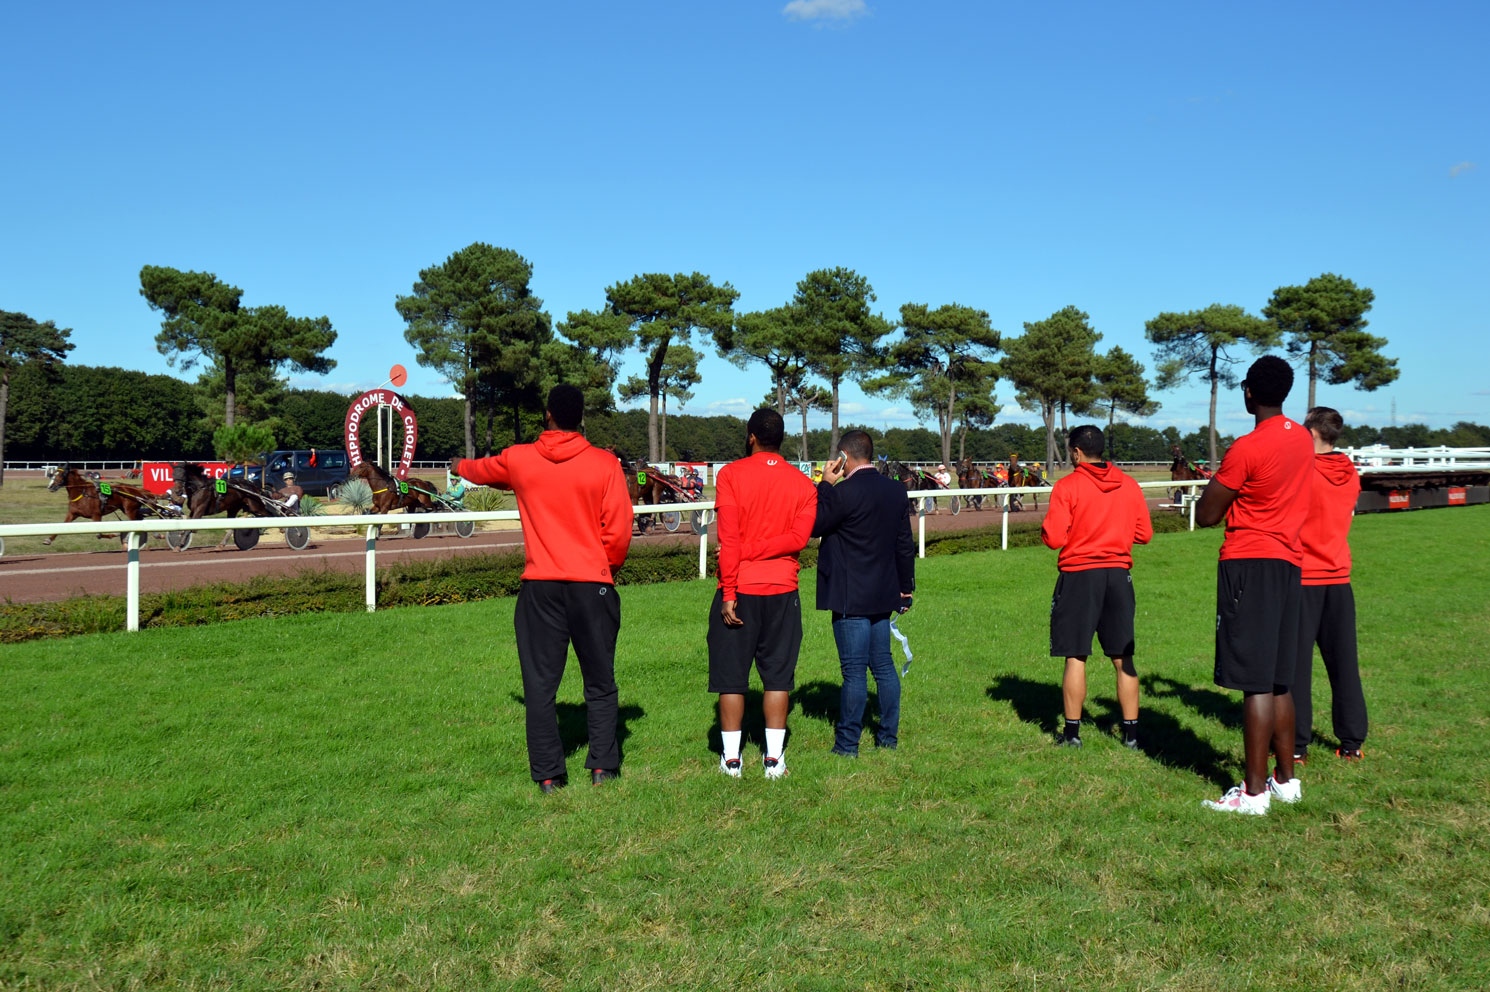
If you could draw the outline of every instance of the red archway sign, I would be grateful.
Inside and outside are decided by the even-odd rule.
[[[394,364],[390,371],[390,383],[396,388],[400,388],[404,386],[407,381],[407,370],[400,364]]]
[[[359,438],[359,427],[365,416],[376,416],[378,407],[386,405],[393,408],[395,417],[401,422],[404,430],[404,440],[403,449],[391,473],[399,479],[407,479],[417,446],[417,420],[414,411],[400,394],[382,388],[365,392],[354,399],[348,409],[344,426],[344,438],[350,467],[357,467],[364,459]],[[395,371],[403,371],[400,367],[395,366]]]

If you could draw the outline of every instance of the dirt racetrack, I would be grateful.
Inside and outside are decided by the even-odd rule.
[[[286,575],[330,569],[360,573],[366,565],[362,542],[358,537],[328,538],[313,534],[312,545],[299,553],[285,546],[279,532],[267,531],[258,547],[244,553],[233,547],[192,547],[181,553],[153,546],[141,552],[141,593],[156,593],[205,584],[245,581],[258,575]],[[125,557],[113,541],[101,541],[99,552],[36,554],[0,557],[0,599],[17,603],[59,601],[81,595],[125,595],[126,589]],[[436,533],[418,541],[391,531],[379,541],[376,558],[380,568],[395,562],[487,553],[517,547],[522,541],[521,531],[479,532],[470,539]],[[1000,514],[990,509],[978,512],[966,508],[954,517],[943,503],[938,514],[926,516],[927,533],[1000,526]],[[658,533],[633,539],[637,542],[682,542],[696,545],[698,538],[685,528],[677,534]],[[1010,516],[1011,526],[1040,520],[1046,507],[1043,498],[1039,511],[1030,508]],[[1163,500],[1157,495],[1149,501],[1152,507]],[[716,540],[711,528],[710,544]]]

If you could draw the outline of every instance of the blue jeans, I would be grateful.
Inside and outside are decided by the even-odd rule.
[[[878,746],[890,748],[897,746],[900,703],[900,679],[891,655],[890,640],[890,613],[867,616],[846,616],[834,612],[832,623],[842,674],[839,721],[836,728],[834,751],[846,755],[857,755],[868,694],[866,671],[873,673],[877,689],[880,724],[876,739]]]

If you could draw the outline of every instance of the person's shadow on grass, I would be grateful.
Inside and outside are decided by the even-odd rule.
[[[565,756],[569,757],[589,746],[587,710],[586,704],[560,701],[556,703],[556,715]],[[636,704],[618,705],[617,724],[617,744],[624,764],[624,743],[630,735],[629,722],[645,717],[645,710]],[[525,707],[525,696],[515,691],[510,697],[518,704]]]
[[[1186,769],[1222,788],[1235,784],[1237,771],[1228,757],[1162,711],[1140,707],[1140,751],[1149,757],[1171,766]],[[999,676],[985,691],[990,699],[1009,702],[1020,720],[1034,725],[1052,739],[1059,730],[1064,717],[1062,690],[1058,682],[1035,681],[1016,676]],[[1092,726],[1103,734],[1111,733],[1120,720],[1120,710],[1115,699],[1094,700],[1089,694],[1088,709],[1095,702],[1103,707],[1101,715],[1092,717]]]
[[[1173,698],[1200,715],[1216,721],[1228,728],[1238,730],[1242,727],[1241,707],[1235,697],[1213,689],[1192,686],[1164,676],[1150,674],[1139,677],[1145,695],[1151,698]]]

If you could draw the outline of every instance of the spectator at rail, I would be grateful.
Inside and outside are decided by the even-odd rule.
[[[1360,760],[1368,728],[1367,710],[1358,665],[1355,605],[1350,577],[1351,557],[1348,536],[1361,488],[1359,474],[1348,455],[1334,450],[1345,424],[1338,410],[1317,406],[1308,411],[1304,423],[1312,438],[1315,453],[1308,512],[1301,534],[1303,550],[1301,623],[1293,691],[1296,719],[1294,762],[1305,761],[1312,738],[1312,676],[1314,649],[1317,644],[1330,683],[1332,699],[1332,729],[1340,745],[1335,755],[1348,760]]]
[[[722,743],[720,771],[736,779],[742,775],[742,722],[751,666],[755,665],[762,684],[766,746],[762,767],[766,779],[779,779],[788,774],[784,754],[787,715],[802,636],[801,611],[798,589],[799,555],[810,539],[817,508],[817,492],[805,474],[779,453],[785,428],[781,414],[768,408],[755,411],[747,424],[746,457],[723,467],[716,479],[719,584],[710,610],[707,640],[709,659],[709,692],[717,694]]]
[[[890,645],[892,615],[909,610],[914,589],[915,553],[903,484],[873,470],[873,441],[865,431],[850,430],[839,441],[844,459],[826,464],[819,487],[813,535],[822,538],[818,561],[816,608],[829,612],[842,675],[839,715],[832,752],[847,759],[858,756],[868,692],[866,671],[875,677],[880,722],[874,738],[879,749],[895,749],[899,744],[900,684]]]
[[[530,773],[542,792],[549,793],[567,783],[565,753],[557,721],[556,696],[572,643],[583,676],[588,732],[587,767],[596,786],[617,776],[621,759],[617,736],[618,692],[614,676],[614,656],[622,613],[613,575],[625,562],[633,527],[633,510],[619,462],[612,454],[594,447],[582,436],[583,393],[574,385],[558,384],[548,393],[543,431],[535,443],[513,445],[494,456],[478,459],[451,458],[449,472],[469,481],[513,490],[523,523],[525,564],[514,617],[517,653],[522,676]]]
[[[1197,524],[1207,527],[1225,521],[1226,529],[1218,563],[1215,684],[1243,692],[1244,781],[1205,805],[1212,810],[1249,815],[1267,815],[1272,797],[1291,804],[1302,799],[1301,785],[1294,773],[1295,704],[1289,689],[1295,676],[1300,626],[1302,545],[1300,536],[1308,513],[1314,452],[1309,432],[1281,412],[1293,382],[1293,369],[1282,359],[1268,354],[1253,362],[1241,384],[1246,410],[1255,417],[1255,429],[1232,443],[1194,511]],[[1269,747],[1277,757],[1276,771],[1268,775]]]
[[[1050,656],[1065,659],[1062,683],[1065,726],[1057,744],[1081,748],[1080,723],[1087,690],[1086,662],[1095,636],[1115,668],[1123,745],[1138,748],[1139,684],[1134,664],[1136,607],[1131,577],[1133,544],[1147,544],[1154,533],[1149,511],[1138,482],[1102,458],[1105,440],[1100,428],[1085,424],[1072,429],[1067,440],[1075,470],[1055,484],[1040,532],[1045,545],[1058,551],[1059,577],[1052,597],[1050,615]]]

